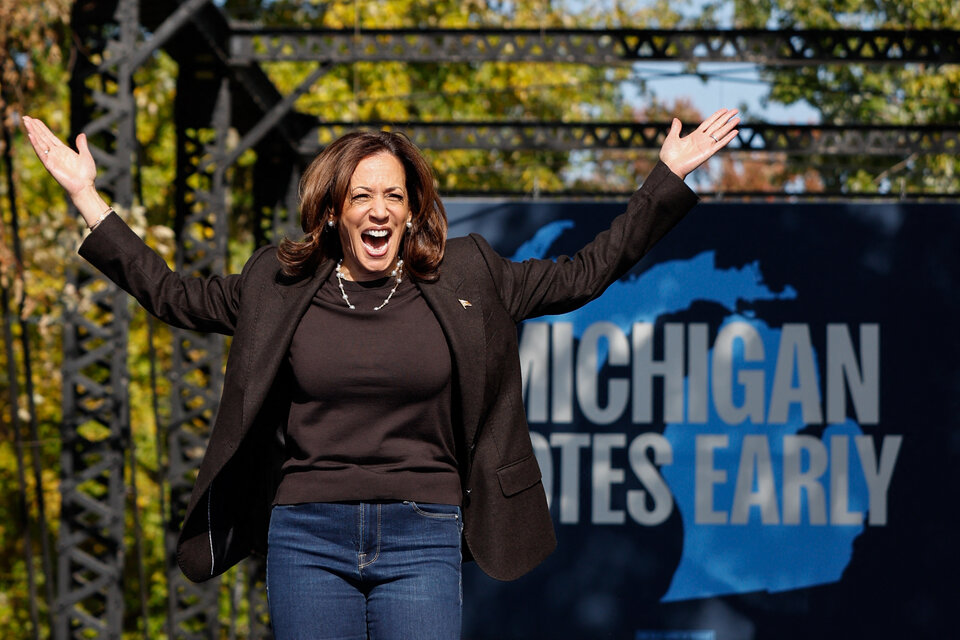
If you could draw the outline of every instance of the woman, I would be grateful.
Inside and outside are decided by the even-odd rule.
[[[178,327],[233,335],[219,410],[178,540],[178,562],[189,579],[200,581],[223,572],[251,552],[266,547],[271,618],[277,638],[459,638],[461,553],[495,579],[513,580],[536,566],[555,548],[555,538],[523,411],[515,323],[534,316],[571,311],[597,296],[638,261],[697,201],[682,179],[737,135],[735,111],[719,110],[685,138],[674,119],[653,171],[612,226],[571,258],[514,263],[499,257],[479,235],[446,240],[446,217],[427,162],[404,136],[382,132],[354,132],[328,146],[312,163],[300,181],[303,240],[257,250],[238,275],[200,279],[174,274],[112,211],[95,191],[96,169],[83,134],[77,138],[78,154],[62,143],[39,120],[23,118],[29,138],[45,167],[62,185],[92,230],[79,252],[159,318]]]

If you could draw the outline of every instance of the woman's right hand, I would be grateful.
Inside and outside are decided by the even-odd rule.
[[[56,137],[42,121],[24,115],[23,123],[34,150],[46,169],[68,193],[74,199],[85,190],[93,189],[96,176],[96,165],[88,147],[85,134],[80,134],[77,138],[78,153],[74,151]]]
[[[77,151],[73,150],[52,133],[42,121],[23,115],[23,124],[35,152],[45,168],[66,191],[88,226],[92,227],[102,220],[110,209],[95,189],[96,165],[88,146],[85,134],[80,134],[77,138]]]

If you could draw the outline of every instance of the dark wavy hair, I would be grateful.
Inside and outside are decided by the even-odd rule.
[[[350,180],[357,166],[363,159],[382,152],[390,153],[400,161],[404,169],[412,226],[405,231],[401,247],[405,271],[416,279],[428,281],[436,280],[444,251],[447,231],[446,212],[437,191],[431,167],[416,146],[403,134],[384,131],[355,131],[341,137],[326,147],[311,163],[301,177],[299,188],[301,226],[305,234],[301,241],[282,240],[277,251],[283,274],[290,277],[302,277],[310,274],[323,260],[342,258],[342,250],[337,229],[326,226],[329,219],[339,219],[348,193]]]

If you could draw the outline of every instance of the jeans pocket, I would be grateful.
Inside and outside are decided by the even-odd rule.
[[[459,521],[461,518],[461,511],[459,506],[455,505],[428,503],[419,503],[412,501],[404,501],[403,504],[411,507],[414,512],[423,517],[442,520],[450,520]]]

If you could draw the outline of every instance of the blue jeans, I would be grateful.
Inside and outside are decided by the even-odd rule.
[[[379,503],[315,503],[274,506],[269,527],[267,563],[267,588],[270,614],[276,640],[310,639],[381,640],[393,639],[448,640],[460,638],[462,601],[461,550],[462,517],[459,506],[403,502]]]

